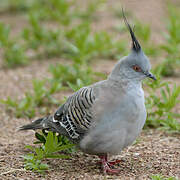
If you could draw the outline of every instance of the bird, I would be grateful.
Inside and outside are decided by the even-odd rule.
[[[114,169],[113,165],[120,162],[119,160],[112,161],[108,161],[108,155],[117,155],[125,148],[133,143],[140,133],[145,123],[147,114],[146,112],[145,103],[144,92],[142,88],[142,82],[146,77],[156,80],[156,77],[150,72],[151,68],[150,61],[143,51],[140,44],[137,39],[134,32],[123,13],[123,18],[131,37],[132,42],[132,46],[128,55],[123,57],[117,62],[112,71],[106,79],[85,87],[83,87],[69,97],[65,103],[59,107],[55,113],[45,117],[38,119],[27,125],[21,126],[19,130],[31,130],[41,129],[56,132],[67,137],[80,148],[79,149],[88,154],[96,155],[99,157],[103,173],[112,174],[120,173],[118,169]]]

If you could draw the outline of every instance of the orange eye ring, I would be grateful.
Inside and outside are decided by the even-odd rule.
[[[140,67],[136,65],[132,65],[134,66],[132,67],[134,71],[135,70],[137,72],[141,72],[142,71]]]

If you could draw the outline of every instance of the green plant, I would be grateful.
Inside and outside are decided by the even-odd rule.
[[[75,7],[74,14],[75,16],[80,18],[84,21],[93,20],[97,20],[98,17],[96,15],[97,10],[101,8],[104,4],[107,1],[105,0],[95,0],[87,2],[84,8],[80,7],[77,3],[76,5],[76,9]]]
[[[79,3],[76,2],[78,1],[70,0],[40,0],[36,1],[33,1],[30,11],[38,16],[38,18],[44,21],[50,20],[54,22],[57,22],[59,25],[67,27],[71,25],[74,20],[76,21],[77,20],[88,21],[96,18],[95,13],[104,2],[104,0],[95,0],[85,3],[83,7],[79,7]]]
[[[156,56],[158,55],[159,47],[152,43],[151,40],[151,30],[149,25],[140,23],[139,21],[136,21],[135,26],[135,32],[137,36],[141,41],[142,46],[146,54],[146,55],[151,56]]]
[[[11,112],[13,112],[16,117],[21,117],[26,116],[30,118],[34,117],[35,115],[35,110],[33,100],[30,96],[26,94],[24,99],[22,99],[18,104],[18,100],[14,99],[16,100],[10,98],[9,96],[6,100],[2,100],[0,101],[1,103],[6,105],[6,109]]]
[[[171,5],[170,3],[168,6],[169,13],[168,24],[167,28],[168,32],[169,33],[163,34],[165,35],[166,43],[165,43],[160,46],[163,51],[164,53],[165,51],[166,56],[165,60],[162,65],[163,68],[161,74],[164,76],[173,76],[175,73],[175,68],[180,65],[180,53],[179,55],[180,49],[180,23],[178,20],[180,17],[179,8]]]
[[[2,23],[0,23],[0,46],[3,50],[3,55],[4,65],[10,67],[15,67],[20,65],[24,65],[28,63],[28,59],[25,53],[25,50],[21,44],[19,43],[14,39],[10,39],[10,28],[9,26]]]
[[[8,67],[16,67],[22,65],[26,65],[28,63],[28,59],[26,55],[25,56],[25,51],[23,47],[19,44],[14,43],[16,42],[12,42],[10,43],[9,43],[7,47],[4,48],[4,52],[3,56],[4,60],[4,65]]]
[[[118,41],[111,35],[106,32],[102,31],[96,32],[92,34],[91,31],[90,24],[86,22],[87,23],[82,23],[75,26],[70,30],[65,33],[65,36],[67,40],[67,57],[71,59],[75,62],[82,63],[92,61],[93,59],[102,58],[115,58],[121,53],[122,55],[125,51],[126,47],[126,43],[123,41]]]
[[[108,33],[103,31],[101,31],[94,34],[94,41],[93,43],[94,47],[93,47],[95,52],[96,52],[98,58],[103,58],[110,59],[108,58],[114,59],[118,59],[120,54],[121,56],[127,53],[126,49],[127,47],[127,43],[123,40],[116,40],[115,37]]]
[[[173,177],[167,177],[160,175],[152,175],[151,178],[153,180],[179,180],[177,178]]]
[[[43,26],[40,22],[37,16],[33,14],[31,14],[30,13],[29,18],[30,27],[24,29],[22,34],[25,41],[25,42],[27,49],[31,49],[35,52],[34,53],[36,56],[41,55],[48,57],[48,58],[61,55],[64,47],[63,44],[62,36],[61,31],[56,28],[54,29],[56,30],[47,29],[47,27]]]
[[[95,76],[95,74],[90,67],[84,66],[80,64],[76,63],[75,63],[71,65],[65,65],[59,64],[55,66],[51,65],[50,67],[50,71],[52,75],[52,79],[56,80],[60,80],[64,86],[68,86],[70,83],[71,85],[73,84],[75,85],[78,81],[82,81],[80,82],[83,83],[84,86],[88,85],[95,81],[95,78],[94,79],[93,75]]]
[[[140,22],[136,20],[134,28],[134,31],[137,37],[138,38],[143,49],[143,50],[147,56],[151,56],[153,57],[157,56],[159,51],[159,47],[154,44],[151,40],[151,30],[149,25],[140,23]],[[121,24],[116,26],[115,29],[115,30],[119,32],[120,31],[122,33],[127,32],[129,33],[127,28],[126,25],[121,23]]]
[[[37,0],[39,1],[34,1],[30,10],[31,14],[33,14],[38,17],[38,19],[45,21],[49,21],[57,22],[61,25],[66,26],[70,25],[74,17],[74,11],[72,7],[74,6],[75,2],[74,0]]]
[[[33,0],[26,1],[22,0],[1,0],[1,6],[0,11],[1,15],[3,13],[17,13],[21,12],[21,13],[26,11],[31,7]]]
[[[8,110],[14,113],[16,117],[24,117],[26,116],[30,118],[34,117],[36,112],[36,108],[39,107],[50,104],[58,104],[58,103],[51,95],[58,91],[62,88],[61,84],[59,81],[55,81],[49,80],[47,82],[44,80],[42,81],[38,80],[34,80],[33,83],[33,92],[26,92],[24,98],[20,100],[14,99],[14,100],[9,97],[5,100],[1,100],[1,103],[5,104],[7,109]],[[46,83],[49,82],[49,83],[47,86]],[[50,86],[49,88],[47,87]]]
[[[60,139],[55,133],[51,132],[50,131],[47,135],[45,132],[41,134],[37,133],[36,132],[36,137],[40,143],[44,143],[39,147],[27,146],[25,147],[29,149],[33,152],[24,156],[25,164],[25,168],[29,170],[40,172],[45,172],[43,171],[48,170],[49,166],[47,164],[43,163],[42,164],[42,160],[49,158],[56,158],[65,159],[69,158],[69,156],[64,154],[59,154],[58,152],[66,151],[72,148],[74,145],[72,144],[68,141],[60,141]]]
[[[22,32],[21,40],[17,35],[16,39],[22,43],[17,43],[17,40],[9,40],[4,46],[4,55],[5,63],[12,67],[27,63],[29,58],[30,59],[45,57],[51,58],[55,56],[61,57],[65,57],[67,59],[71,59],[73,62],[82,63],[95,59],[100,58],[119,58],[119,55],[125,53],[126,45],[125,41],[118,41],[110,34],[106,32],[102,31],[92,33],[90,21],[86,19],[91,17],[104,1],[93,1],[89,3],[86,8],[88,11],[81,10],[78,6],[75,5],[75,1],[71,0],[69,1],[59,0],[41,1],[43,0],[35,1],[33,0],[28,10],[29,24]],[[53,28],[47,27],[48,20],[53,20]],[[11,39],[9,38],[1,38],[4,40]],[[4,35],[9,36],[9,32]],[[78,22],[77,24],[76,19]]]
[[[179,99],[178,98],[180,94],[180,86],[177,87],[175,84],[171,89],[168,83],[169,82],[161,82],[160,77],[160,70],[157,74],[157,81],[152,83],[150,82],[146,83],[148,84],[148,89],[149,95],[146,99],[146,105],[148,113],[147,121],[146,122],[146,126],[154,127],[158,127],[161,129],[173,132],[180,132],[180,124],[177,120],[180,116],[178,113],[173,112],[174,107],[178,104],[180,103]],[[160,93],[157,97],[156,93]]]

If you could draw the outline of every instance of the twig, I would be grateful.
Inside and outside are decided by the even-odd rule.
[[[16,171],[26,171],[26,169],[11,169],[11,170],[1,173],[0,176],[7,174],[12,173]]]

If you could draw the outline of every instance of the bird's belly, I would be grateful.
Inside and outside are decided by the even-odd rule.
[[[81,149],[86,152],[88,153],[95,154],[102,154],[106,153],[113,154],[119,154],[122,149],[129,145],[133,143],[133,142],[137,137],[141,131],[146,119],[146,114],[144,105],[140,105],[141,109],[136,109],[140,106],[136,107],[132,107],[134,103],[130,104],[129,104],[123,108],[121,105],[121,110],[117,109],[112,111],[111,113],[109,112],[105,115],[96,127],[91,129],[87,136],[85,136],[82,140],[80,144]],[[128,110],[127,111],[127,106],[130,109]]]

